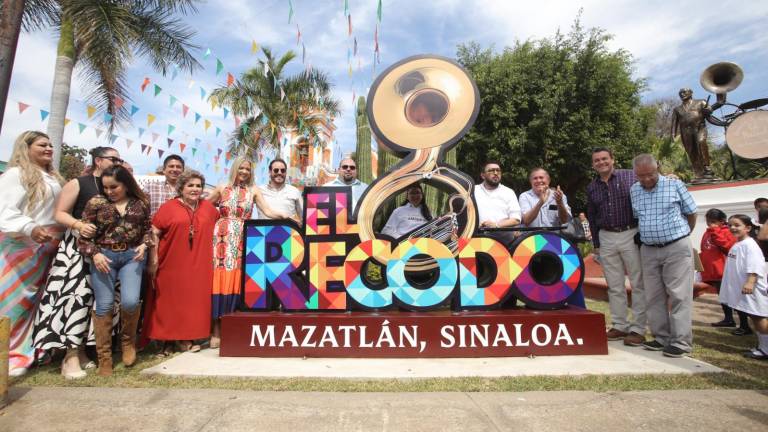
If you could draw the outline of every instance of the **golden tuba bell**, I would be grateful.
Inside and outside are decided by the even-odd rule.
[[[730,62],[718,62],[707,67],[702,73],[700,77],[700,84],[706,90],[717,95],[717,102],[721,105],[725,103],[727,92],[734,90],[740,85],[744,77],[743,69],[737,64]]]

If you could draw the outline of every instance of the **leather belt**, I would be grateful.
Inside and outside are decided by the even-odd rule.
[[[603,230],[611,232],[623,232],[637,227],[637,224],[632,224],[623,226],[615,227],[600,227],[601,230]]]
[[[107,245],[105,245],[106,247],[107,248],[114,252],[119,252],[124,251],[128,249],[128,245],[124,242],[119,242],[121,243],[115,243]]]
[[[667,242],[659,244],[651,244],[643,243],[644,246],[654,247],[658,248],[662,248],[672,244],[689,236],[689,234],[688,234],[674,240]]]

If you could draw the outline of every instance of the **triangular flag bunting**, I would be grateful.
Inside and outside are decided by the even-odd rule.
[[[175,126],[171,124],[168,125],[168,130],[167,135],[171,135],[175,129]]]
[[[188,114],[189,108],[186,104],[182,104],[182,109],[183,117],[187,117],[185,116]]]
[[[49,114],[49,111],[48,111],[41,109],[40,108],[41,121],[45,121]]]
[[[147,147],[147,145],[143,144],[141,144],[141,152],[142,154],[146,151]]]
[[[290,25],[294,12],[291,0],[289,0],[289,9],[288,18],[288,22]]]
[[[349,5],[348,0],[345,0],[344,3],[344,15],[348,15],[349,13]]]
[[[229,113],[229,110],[227,108],[223,108],[224,118],[225,119],[226,119]]]
[[[87,116],[89,119],[93,116],[96,111],[96,108],[90,105],[87,105]]]
[[[235,124],[236,128],[240,126],[241,120],[238,116],[234,116],[235,120]]]
[[[195,124],[198,123],[201,118],[201,115],[199,113],[195,112]]]
[[[95,128],[95,132],[98,139],[100,136],[103,132],[102,130],[97,128],[96,130]]]
[[[132,116],[138,112],[139,110],[138,106],[132,105],[130,115]]]
[[[18,104],[19,114],[23,113],[30,105],[26,104],[22,102],[18,102]]]
[[[218,127],[216,127],[216,131],[215,135],[217,138],[220,134],[221,133],[221,129]]]
[[[148,114],[147,117],[147,124],[148,128],[156,119],[156,116],[152,115],[153,114]]]
[[[192,148],[192,151],[193,157],[195,156],[196,152],[198,149],[196,148]]]
[[[118,138],[118,136],[114,134],[111,134],[110,137],[110,143],[113,144]]]
[[[162,88],[156,84],[154,86],[154,96],[156,97],[162,90]]]
[[[229,87],[233,85],[234,83],[235,78],[234,77],[231,73],[228,72],[227,75],[227,86]]]
[[[126,139],[126,144],[127,148],[130,148],[131,144],[132,146],[133,141],[129,139]]]
[[[183,153],[186,147],[186,144],[182,143],[179,143],[180,151]]]
[[[218,148],[217,151],[218,156],[220,156],[223,151],[221,148]]]
[[[256,54],[258,50],[258,45],[255,40],[252,40],[251,49],[251,54]]]
[[[382,0],[380,0],[378,1],[377,14],[377,18],[379,22],[381,22],[382,16]]]
[[[351,36],[352,34],[352,29],[351,14],[349,14],[348,17],[348,36]]]
[[[217,64],[216,69],[216,75],[218,76],[223,70],[224,66],[220,59],[217,58],[216,60]]]
[[[203,59],[207,59],[211,54],[211,49],[209,48],[207,48],[206,52],[204,54]]]
[[[164,153],[164,150],[160,149],[157,149],[159,157],[159,158],[163,158],[162,157]]]
[[[71,121],[71,119],[67,118],[65,118],[64,125],[65,123],[65,128]]]
[[[143,128],[139,127],[138,129],[139,133],[139,138],[141,137],[146,130]]]
[[[204,129],[207,131],[211,125],[211,123],[208,119],[204,120]]]
[[[203,100],[204,100],[206,93],[205,89],[202,87],[200,87],[200,99]]]
[[[175,103],[177,100],[176,96],[170,95],[169,100],[169,106],[172,107]]]
[[[171,80],[173,80],[178,76],[179,70],[178,66],[175,64],[174,63],[172,71],[172,75]]]
[[[173,142],[173,140],[169,138],[167,139],[168,147],[169,149],[172,146]]]
[[[154,132],[152,134],[152,140],[153,144],[159,137],[159,134]]]
[[[150,83],[150,79],[147,77],[145,77],[141,85],[141,91],[144,92],[146,88]]]
[[[113,98],[113,102],[116,109],[120,109],[124,104],[124,100],[118,96],[116,96]]]
[[[108,113],[104,113],[103,118],[105,123],[109,123],[112,121],[113,117],[112,115]]]
[[[85,124],[79,123],[78,124],[79,133],[82,134],[82,133],[85,129],[87,126]]]

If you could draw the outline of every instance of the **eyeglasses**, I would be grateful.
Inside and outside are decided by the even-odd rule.
[[[346,170],[356,170],[356,166],[352,165],[343,165],[342,164],[341,169]]]
[[[124,160],[120,158],[112,156],[103,156],[100,158],[109,160],[114,164],[123,164],[124,162]]]
[[[499,168],[490,168],[492,169],[488,169],[484,172],[489,173],[501,173],[501,169]]]
[[[272,173],[277,174],[281,173],[285,173],[286,172],[286,168],[273,168],[272,171]]]

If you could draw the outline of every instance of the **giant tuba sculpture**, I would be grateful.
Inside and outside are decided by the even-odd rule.
[[[448,213],[411,233],[411,237],[430,237],[442,242],[455,254],[459,238],[469,239],[475,230],[477,213],[471,196],[473,180],[453,167],[443,164],[444,154],[462,138],[474,122],[479,110],[479,92],[474,82],[459,64],[447,58],[428,55],[408,57],[386,69],[374,82],[368,95],[367,112],[372,131],[377,138],[377,143],[406,157],[390,171],[373,183],[361,199],[357,214],[361,242],[375,238],[373,219],[377,209],[389,198],[415,183],[423,181],[453,192]],[[429,268],[434,261],[427,259],[408,268],[414,270]]]

